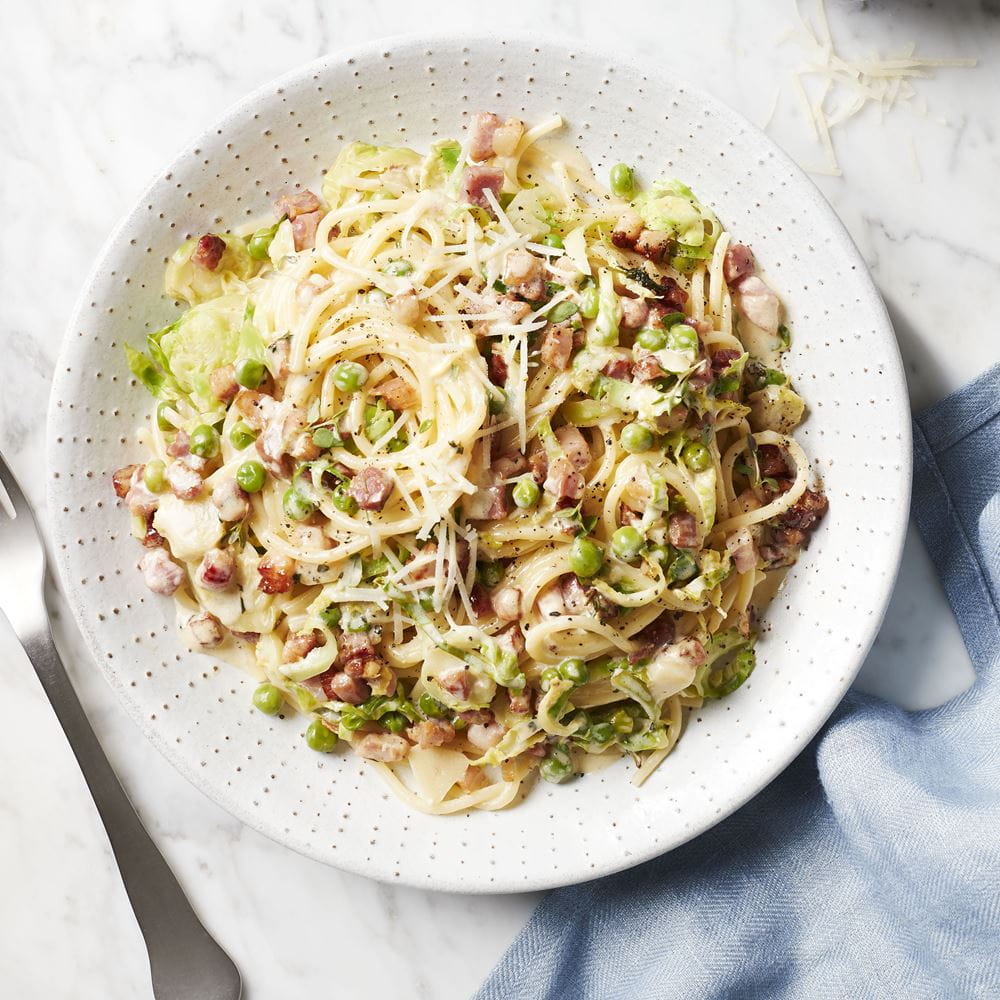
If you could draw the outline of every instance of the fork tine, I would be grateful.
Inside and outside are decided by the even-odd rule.
[[[17,518],[24,518],[29,523],[34,524],[32,512],[12,471],[0,452],[0,483],[5,491]],[[4,504],[0,503],[0,511]]]

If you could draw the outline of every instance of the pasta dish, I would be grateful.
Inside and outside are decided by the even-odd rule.
[[[139,567],[150,590],[175,599],[178,624],[190,646],[240,664],[259,678],[253,704],[265,714],[305,715],[305,740],[318,753],[346,745],[371,763],[407,805],[434,815],[507,806],[541,779],[558,784],[621,754],[635,761],[634,781],[642,783],[677,744],[688,709],[734,693],[754,671],[762,585],[770,572],[792,564],[828,505],[792,432],[805,412],[779,362],[790,341],[779,298],[759,274],[754,257],[682,181],[661,179],[641,185],[629,166],[616,164],[605,187],[579,152],[558,142],[559,116],[533,125],[478,112],[462,140],[438,141],[426,152],[354,142],[341,149],[316,193],[300,186],[276,197],[272,216],[230,231],[206,233],[182,243],[166,265],[165,293],[185,306],[177,320],[127,351],[130,370],[155,399],[137,438],[144,459],[113,474],[144,550]]]

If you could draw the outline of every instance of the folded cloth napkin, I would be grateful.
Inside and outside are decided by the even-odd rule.
[[[1000,366],[915,419],[913,514],[940,575],[978,674],[974,686],[941,708],[913,713],[852,691],[808,749],[769,787],[733,816],[685,846],[628,872],[549,894],[476,996],[478,1000],[662,1000],[666,998],[933,998],[1000,997],[1000,495]]]

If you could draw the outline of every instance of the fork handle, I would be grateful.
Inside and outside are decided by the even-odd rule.
[[[149,954],[154,997],[158,1000],[231,1000],[239,995],[239,985],[233,993],[233,976],[237,985],[240,977],[230,958],[213,939],[196,916],[170,868],[148,834],[110,764],[84,712],[46,625],[29,636],[23,645],[72,748],[101,817]]]

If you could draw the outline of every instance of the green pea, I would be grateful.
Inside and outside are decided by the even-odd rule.
[[[276,715],[280,710],[283,704],[282,692],[274,685],[269,683],[262,683],[254,692],[252,698],[253,705],[260,711],[268,715]]]
[[[634,175],[631,167],[624,163],[617,163],[610,170],[610,186],[613,194],[623,199],[631,199],[634,192]]]
[[[670,564],[669,569],[667,574],[670,580],[681,582],[691,579],[698,573],[698,565],[692,556],[686,552],[679,552],[675,559]]]
[[[308,726],[305,735],[307,745],[314,751],[328,753],[334,750],[338,741],[338,736],[318,719],[314,719]]]
[[[665,330],[654,328],[648,328],[641,331],[636,338],[636,343],[647,350],[652,351],[657,351],[666,347],[667,341],[667,334]]]
[[[303,521],[312,515],[315,510],[315,505],[292,486],[283,495],[283,509],[286,516],[295,521]]]
[[[153,460],[145,464],[143,472],[143,480],[144,484],[149,491],[153,493],[161,493],[165,487],[165,464],[160,460]]]
[[[696,331],[688,325],[681,323],[670,328],[667,338],[667,346],[674,350],[681,351],[698,351],[698,336]]]
[[[370,304],[385,306],[388,298],[385,292],[377,288],[373,288],[366,293],[364,297]]]
[[[220,443],[218,432],[211,425],[203,424],[198,426],[191,432],[189,448],[192,453],[202,458],[211,459],[219,453]]]
[[[391,733],[398,734],[402,732],[408,724],[408,721],[402,713],[396,712],[390,712],[385,715],[379,720],[384,727]]]
[[[420,712],[427,718],[442,718],[447,714],[447,710],[435,699],[427,692],[423,692],[418,699],[418,707]]]
[[[253,260],[265,260],[268,256],[269,248],[274,238],[280,223],[277,223],[271,226],[260,228],[253,233],[247,242],[249,254]]]
[[[383,269],[384,273],[394,276],[406,276],[412,273],[414,269],[413,264],[407,260],[396,260],[388,263]]]
[[[786,383],[787,379],[784,373],[777,369],[767,368],[765,373],[764,382],[764,386],[777,385],[782,385]]]
[[[520,478],[513,488],[512,494],[515,505],[522,509],[532,508],[538,503],[541,491],[538,485],[529,474]]]
[[[163,432],[173,431],[175,427],[172,421],[167,415],[167,410],[173,410],[173,401],[164,401],[159,403],[156,409],[156,420],[158,429]]]
[[[334,604],[329,607],[319,612],[319,618],[327,628],[332,629],[340,624],[342,617],[342,611],[339,605]]]
[[[611,538],[612,549],[615,555],[620,559],[628,561],[635,558],[641,550],[644,542],[642,534],[635,528],[631,526],[622,526],[615,531]]]
[[[579,535],[571,544],[569,556],[569,567],[578,577],[593,577],[602,567],[604,560],[604,553],[594,541]]]
[[[599,311],[600,299],[598,290],[595,285],[590,285],[582,292],[580,310],[582,315],[588,319],[593,319],[597,317]]]
[[[634,727],[634,721],[628,712],[623,709],[619,709],[613,713],[609,720],[610,723],[616,732],[621,733],[629,733],[633,731]]]
[[[492,589],[498,585],[503,577],[505,568],[503,563],[498,561],[484,560],[477,561],[476,577],[482,586],[488,589]]]
[[[341,483],[332,491],[332,502],[334,507],[339,511],[346,514],[352,515],[358,511],[358,505],[354,498],[349,494],[347,484]]]
[[[540,673],[540,682],[542,689],[546,691],[550,688],[552,683],[560,678],[559,669],[555,666],[548,666]]]
[[[264,364],[256,359],[248,358],[239,360],[235,364],[235,373],[236,381],[245,388],[254,389],[258,388],[264,379],[266,370]]]
[[[592,726],[589,731],[589,738],[593,741],[599,743],[606,743],[612,741],[616,735],[616,731],[613,725],[609,722],[601,722]]]
[[[712,459],[710,451],[701,442],[693,441],[685,445],[681,452],[681,457],[684,463],[690,467],[694,472],[701,472],[707,470],[712,464]]]
[[[263,464],[254,460],[243,462],[238,468],[236,474],[236,479],[239,486],[248,493],[260,492],[265,482],[265,470]]]
[[[488,404],[489,413],[494,416],[502,413],[506,407],[507,403],[507,394],[504,389],[494,386],[491,391]]]
[[[367,382],[368,372],[360,363],[345,361],[339,363],[334,370],[333,379],[335,386],[345,393],[353,393],[357,391]]]
[[[558,668],[559,675],[564,679],[570,681],[576,685],[586,684],[589,678],[589,671],[586,663],[582,658],[576,657],[564,659],[559,665]]]
[[[549,232],[543,239],[544,244],[550,247],[558,249],[564,249],[564,242],[562,236],[555,232]]]
[[[242,450],[246,448],[256,440],[256,434],[245,422],[239,421],[230,429],[230,441],[237,449]]]
[[[631,453],[638,453],[647,451],[652,448],[654,440],[653,434],[647,427],[637,423],[630,423],[623,428],[620,435],[620,443],[625,450]]]
[[[319,427],[314,430],[312,434],[312,441],[318,447],[325,450],[331,448],[337,443],[339,439],[331,427]]]
[[[561,783],[569,779],[572,775],[572,763],[568,753],[560,748],[553,747],[548,756],[543,759],[539,767],[540,776],[545,780],[554,783]]]

